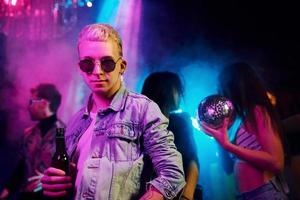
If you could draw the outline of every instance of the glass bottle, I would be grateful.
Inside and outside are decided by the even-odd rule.
[[[64,128],[57,128],[56,131],[56,151],[52,159],[52,161],[51,166],[62,170],[65,171],[66,175],[69,175],[70,173],[70,162],[69,157],[66,151],[65,138],[64,140],[65,130]]]

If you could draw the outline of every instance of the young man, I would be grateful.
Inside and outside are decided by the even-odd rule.
[[[173,142],[173,134],[167,130],[168,120],[161,112],[156,104],[145,96],[128,91],[122,83],[122,76],[126,68],[126,62],[122,56],[122,44],[119,35],[111,26],[104,24],[94,24],[84,27],[80,34],[78,42],[79,60],[79,66],[82,76],[92,92],[87,105],[78,112],[72,119],[67,128],[66,136],[67,150],[73,162],[76,163],[77,173],[76,177],[65,176],[65,172],[51,167],[46,170],[42,179],[44,194],[51,197],[58,197],[66,195],[68,188],[75,188],[75,199],[93,199],[97,200],[110,199],[139,199],[161,199],[165,198],[170,199],[174,198],[185,185],[181,156]],[[142,172],[144,165],[144,158],[147,154],[151,158],[157,177],[149,182],[146,193],[142,195]]]
[[[24,200],[44,200],[45,198],[42,194],[40,180],[44,170],[50,166],[52,157],[55,152],[55,140],[56,128],[65,126],[63,122],[57,118],[56,114],[61,102],[61,95],[54,84],[42,83],[31,89],[31,98],[29,102],[28,109],[30,116],[33,121],[39,121],[34,125],[24,130],[23,141],[21,152],[21,158],[14,173],[6,187],[0,194],[0,198],[6,198],[18,191],[18,185],[20,188],[20,195],[19,199]]]

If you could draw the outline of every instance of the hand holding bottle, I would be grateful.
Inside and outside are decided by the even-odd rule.
[[[70,191],[69,189],[72,188],[72,178],[70,175],[70,173],[74,172],[76,168],[75,164],[70,164],[69,157],[66,151],[66,149],[64,137],[65,129],[63,128],[57,128],[56,133],[56,151],[52,159],[51,167],[45,170],[44,175],[41,180],[42,183],[43,193],[46,196],[57,198],[59,197],[63,197],[65,198]]]
[[[67,190],[71,188],[72,188],[72,177],[70,176],[66,176],[66,173],[62,170],[53,167],[47,168],[44,173],[44,175],[41,180],[42,183],[43,193],[45,196],[54,197],[62,197],[67,195]]]

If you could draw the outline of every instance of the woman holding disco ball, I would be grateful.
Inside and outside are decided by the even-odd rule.
[[[262,81],[252,67],[245,63],[235,63],[224,68],[221,72],[218,78],[219,84],[219,92],[222,98],[229,99],[232,104],[225,103],[224,99],[218,100],[218,96],[212,97],[213,101],[201,102],[199,106],[199,117],[201,126],[204,132],[215,138],[222,150],[221,159],[231,161],[232,165],[225,165],[227,173],[231,168],[234,173],[238,189],[237,199],[281,199],[288,199],[285,193],[287,193],[287,185],[279,178],[284,166],[284,155],[279,118],[276,113],[267,95],[267,91],[264,86]],[[219,113],[221,104],[225,110],[233,104],[235,116],[231,113],[230,115],[224,115],[221,124],[213,123],[213,119],[209,119],[208,115],[204,115],[214,113],[208,110],[216,107],[216,113]],[[218,106],[213,107],[207,104],[216,104],[218,101]],[[209,111],[207,113],[203,112],[205,108]],[[221,116],[213,116],[217,118]]]

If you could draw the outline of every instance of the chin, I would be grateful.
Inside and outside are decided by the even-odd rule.
[[[91,90],[94,92],[103,92],[107,91],[107,88],[101,87],[91,87]]]
[[[104,94],[108,93],[108,90],[103,88],[93,88],[92,91],[94,93],[104,95],[102,94],[106,95]]]

